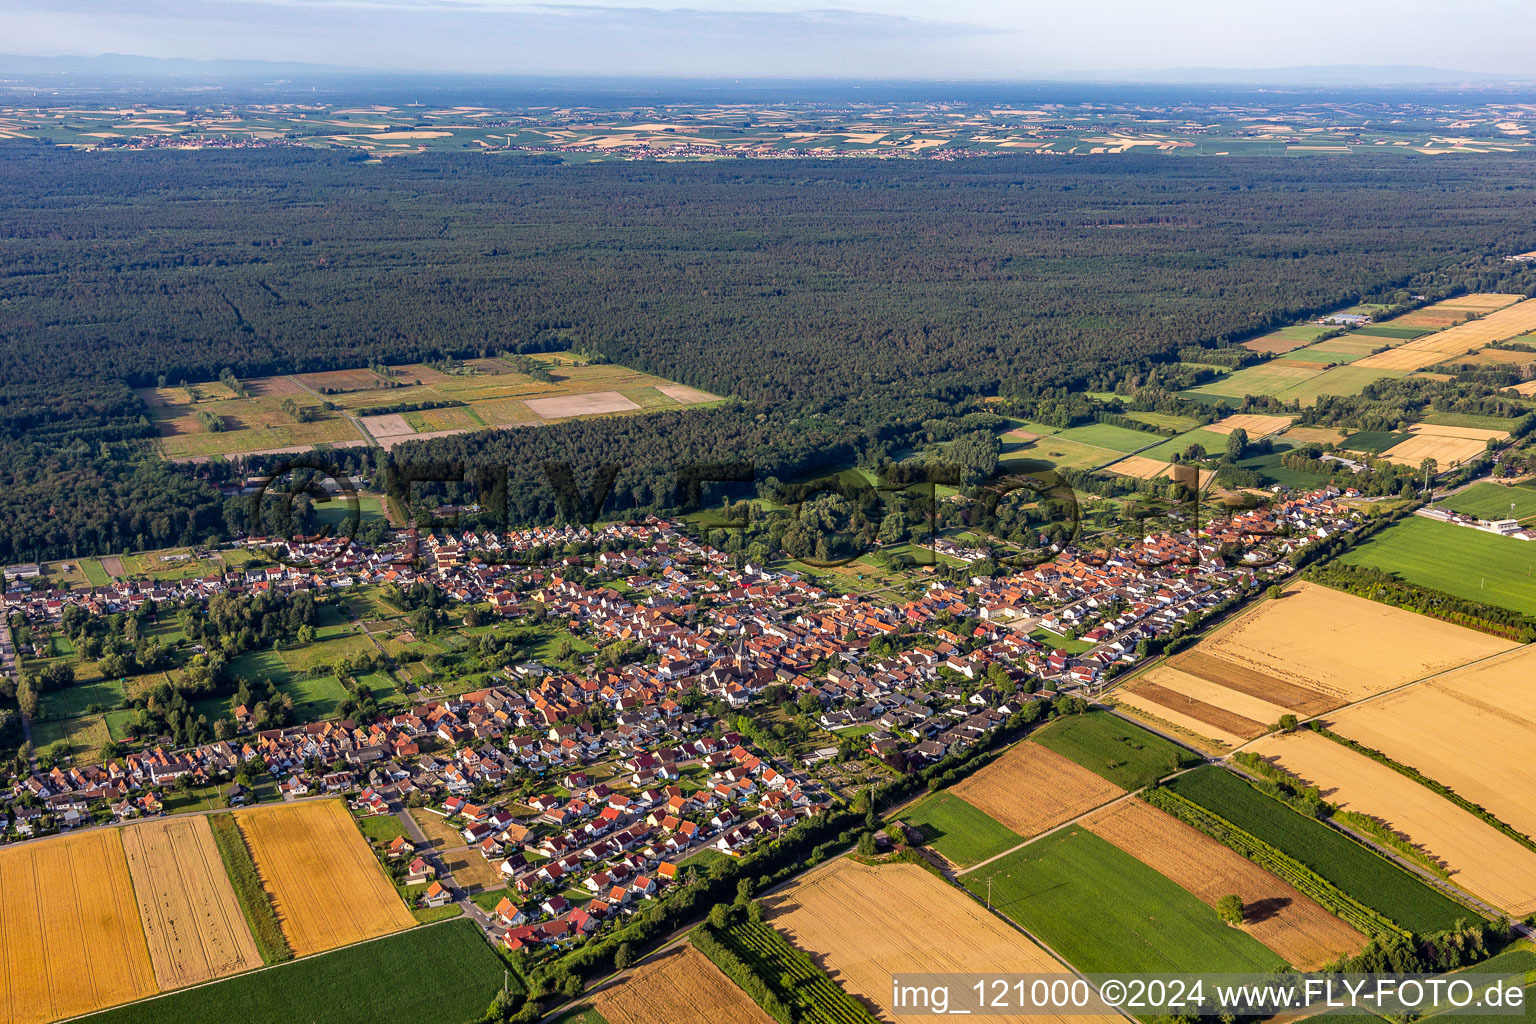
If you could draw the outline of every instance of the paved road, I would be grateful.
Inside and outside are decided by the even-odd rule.
[[[0,616],[0,676],[17,678],[18,666],[13,638],[9,624],[4,616]],[[23,711],[20,715],[23,736],[28,749],[31,753],[29,766],[32,773],[37,773],[39,764],[33,744],[31,724],[29,716]]]
[[[457,882],[447,869],[442,855],[462,848],[450,848],[436,849],[404,804],[397,801],[391,804],[408,837],[416,845],[418,852],[437,871],[437,880],[454,893],[454,905],[460,907],[462,914],[474,920],[489,941],[495,944],[499,939],[501,931],[492,921],[488,914],[470,899],[467,890]]]

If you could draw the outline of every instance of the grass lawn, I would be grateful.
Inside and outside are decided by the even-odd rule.
[[[294,700],[296,714],[302,720],[317,720],[335,716],[337,708],[348,693],[339,680],[331,675],[312,678],[292,678],[287,682],[279,684],[279,689]]]
[[[1239,777],[1213,765],[1180,776],[1169,784],[1172,790],[1207,809],[1241,829],[1296,859],[1352,897],[1403,927],[1425,935],[1452,927],[1458,918],[1476,920],[1475,914],[1425,885],[1389,861],[1319,821],[1304,816],[1255,789]]]
[[[1024,839],[962,799],[947,792],[941,791],[930,795],[899,816],[903,821],[921,828],[931,847],[951,862],[962,867],[977,863],[1019,844]]]
[[[1209,454],[1218,455],[1225,453],[1228,439],[1226,435],[1203,429],[1196,429],[1166,440],[1152,449],[1139,453],[1141,457],[1167,462],[1171,460],[1175,452],[1181,454],[1192,444],[1200,444]]]
[[[1417,517],[1409,517],[1379,532],[1341,557],[1348,564],[1365,565],[1399,575],[1402,579],[1464,599],[1486,603],[1528,615],[1536,615],[1536,544]]]
[[[589,1005],[580,1005],[562,1013],[551,1021],[551,1024],[608,1024],[605,1018],[593,1007]]]
[[[1316,346],[1297,350],[1278,356],[1279,359],[1304,362],[1347,364],[1363,357],[1367,354],[1363,352],[1331,350],[1327,348],[1328,343],[1324,342]]]
[[[95,1024],[182,1024],[189,1021],[219,1021],[223,1024],[298,1024],[323,1018],[328,1024],[371,1024],[383,1020],[410,1021],[414,1024],[460,1024],[480,1017],[503,985],[503,964],[471,921],[461,921],[407,932],[100,1013],[84,1018]]]
[[[99,705],[101,709],[117,708],[126,697],[122,683],[116,678],[109,680],[100,680],[72,685],[63,689],[47,691],[41,696],[37,720],[69,718],[84,715],[92,705]],[[1536,492],[1530,492],[1532,498],[1536,500]]]
[[[344,529],[351,525],[352,505],[343,497],[337,497],[328,502],[315,505],[317,528],[330,527],[333,533]],[[384,520],[385,516],[380,496],[360,493],[357,497],[357,528],[375,520]]]
[[[1002,460],[1006,469],[1017,469],[1014,462],[1039,463],[1057,467],[1087,469],[1105,465],[1121,457],[1122,453],[1054,435],[1042,437],[1037,440],[1017,445],[1005,445]]]
[[[1325,475],[1290,469],[1282,464],[1282,457],[1285,450],[1289,450],[1290,446],[1285,446],[1280,450],[1275,451],[1270,454],[1242,459],[1237,463],[1239,467],[1260,473],[1269,482],[1276,483],[1295,488],[1307,488],[1314,487],[1326,482],[1330,478]]]
[[[78,568],[92,587],[100,587],[109,585],[112,581],[110,576],[97,559],[81,559],[78,564]]]
[[[1062,431],[1054,436],[1058,439],[1074,440],[1084,444],[1126,453],[1133,452],[1157,443],[1161,435],[1102,423],[1093,423]]]
[[[354,818],[359,829],[369,841],[387,843],[398,837],[405,835],[405,827],[395,815],[368,815]]]
[[[1282,965],[1278,957],[1252,937],[1221,922],[1214,909],[1156,871],[1084,829],[1073,827],[1043,838],[964,878],[965,887],[984,900],[990,878],[992,906],[1042,939],[1083,972],[1266,972]]]
[[[1060,719],[1037,731],[1030,739],[1089,769],[1126,790],[1137,789],[1173,772],[1197,763],[1199,756],[1108,712],[1095,711]]]
[[[1157,427],[1162,427],[1185,431],[1193,429],[1200,424],[1192,417],[1168,413],[1129,411],[1125,413],[1128,418]]]
[[[1040,627],[1035,629],[1029,634],[1031,638],[1046,644],[1053,649],[1063,650],[1072,655],[1078,654],[1089,650],[1098,645],[1093,641],[1071,638]]]
[[[1494,520],[1511,518],[1522,519],[1536,515],[1536,491],[1529,488],[1515,487],[1484,482],[1477,484],[1448,499],[1438,502],[1436,506],[1485,519]]]

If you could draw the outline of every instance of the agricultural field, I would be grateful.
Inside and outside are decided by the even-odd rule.
[[[174,460],[259,451],[306,450],[319,443],[336,444],[363,443],[343,413],[322,410],[321,400],[310,396],[293,400],[316,409],[312,422],[301,422],[282,408],[289,398],[273,395],[239,398],[225,391],[226,397],[192,402],[190,393],[183,389],[155,389],[153,393],[139,392],[149,406],[150,421],[160,434],[160,449],[167,458]],[[202,420],[216,418],[221,429],[211,430]]]
[[[0,1006],[10,1024],[38,1024],[85,1013],[155,994],[157,988],[119,830],[98,829],[0,848]]]
[[[1498,296],[1498,300],[1510,300],[1501,307],[1469,302],[1453,305],[1449,301],[1410,314],[1393,322],[1409,326],[1435,326],[1433,319],[1437,314],[1457,324],[1434,334],[1408,342],[1389,351],[1361,359],[1356,366],[1404,371],[1420,370],[1453,357],[1477,352],[1493,342],[1511,339],[1536,329],[1536,303],[1518,301],[1520,296]],[[1462,322],[1475,313],[1479,319]]]
[[[1276,359],[1225,374],[1216,379],[1181,392],[1186,397],[1226,398],[1230,401],[1239,401],[1245,396],[1277,395],[1319,374],[1317,367]]]
[[[1250,711],[1261,702],[1246,700],[1240,695],[1229,701],[1224,698],[1229,691],[1161,664],[1114,692],[1114,698],[1119,705],[1155,719],[1160,719],[1196,735],[1227,747],[1235,747],[1264,734],[1267,728],[1265,721],[1246,717],[1229,708],[1233,704],[1241,704]],[[1270,717],[1275,721],[1283,711]]]
[[[1128,418],[1156,427],[1173,429],[1183,432],[1199,427],[1199,422],[1192,417],[1169,413],[1134,411],[1127,411],[1124,415]]]
[[[1336,366],[1302,380],[1283,390],[1272,393],[1282,401],[1298,401],[1304,406],[1315,404],[1317,398],[1323,395],[1350,396],[1359,394],[1366,385],[1385,378],[1406,376],[1406,372],[1377,367],[1362,368],[1363,359],[1345,366]]]
[[[411,927],[415,922],[383,874],[368,845],[353,825],[349,813],[338,799],[235,811],[236,821],[247,842],[264,886],[271,896],[287,942],[299,957]]]
[[[1536,750],[1536,690],[1530,683],[1536,676],[1536,648],[1525,647],[1342,711],[1328,718],[1330,729],[1419,771],[1529,836],[1536,836],[1536,763],[1529,757],[1511,754]]]
[[[156,978],[162,989],[178,988],[261,966],[262,961],[242,914],[204,815],[185,815],[125,826],[122,831],[123,845]]]
[[[1236,667],[1232,674],[1249,686],[1265,677],[1330,698],[1336,706],[1509,649],[1511,642],[1310,583],[1289,586],[1281,600],[1265,600],[1199,644],[1195,650]]]
[[[1054,437],[1059,440],[1071,440],[1087,445],[1127,453],[1159,443],[1160,435],[1103,423],[1093,423],[1060,431]]]
[[[1232,414],[1203,428],[1208,432],[1229,435],[1237,429],[1243,429],[1251,440],[1256,440],[1281,431],[1290,426],[1295,418],[1290,416],[1256,414]]]
[[[1406,431],[1401,432],[1385,431],[1362,431],[1349,434],[1338,445],[1345,450],[1377,455],[1411,438],[1411,434]]]
[[[1475,914],[1434,890],[1387,859],[1320,822],[1304,816],[1255,789],[1239,777],[1219,767],[1205,766],[1171,781],[1170,789],[1296,860],[1362,904],[1407,929],[1424,935],[1449,928],[1460,918],[1473,919]]]
[[[894,863],[870,867],[842,857],[811,871],[788,889],[762,900],[772,925],[799,948],[812,956],[842,988],[876,1007],[884,1019],[892,1019],[891,974],[909,972],[951,972],[1066,973],[1054,958],[986,911],[983,906],[916,864]],[[1038,1024],[1075,1021],[1085,1024],[1109,1024],[1122,1020],[1108,1013],[1102,1016],[1003,1015],[990,1018],[1002,1024]],[[903,1015],[894,1019],[933,1024],[945,1019],[936,1015]]]
[[[502,987],[505,967],[471,921],[458,921],[418,929],[335,952],[247,974],[91,1016],[87,1024],[186,1024],[211,1020],[226,1024],[373,1024],[385,1020],[408,1021],[412,1024],[460,1024],[480,1017]]]
[[[972,805],[1014,833],[1029,837],[1061,824],[1122,795],[1125,791],[1092,771],[1039,744],[1026,740],[1015,744],[1001,756],[946,791]]]
[[[1464,599],[1501,607],[1527,615],[1536,614],[1536,544],[1419,517],[1409,517],[1384,529],[1340,557],[1343,563],[1368,566],[1397,575],[1406,581]]]
[[[722,1020],[745,1024],[773,1024],[773,1020],[707,958],[689,943],[683,943],[652,957],[640,966],[599,991],[593,1000],[594,1008],[608,1024],[716,1024]]]
[[[1192,445],[1200,445],[1208,454],[1219,455],[1225,452],[1228,444],[1228,431],[1218,431],[1212,427],[1202,427],[1166,440],[1151,449],[1138,453],[1139,457],[1151,460],[1170,461],[1175,454],[1181,454]]]
[[[1418,467],[1426,457],[1435,459],[1442,470],[1454,467],[1481,456],[1487,449],[1487,441],[1507,439],[1508,431],[1469,427],[1442,426],[1424,423],[1410,425],[1408,438],[1382,453],[1382,457],[1397,464]]]
[[[950,791],[941,791],[932,794],[898,816],[901,820],[922,830],[928,846],[956,866],[965,867],[997,854],[1021,842],[1023,837],[1003,826]]]
[[[1001,457],[1004,468],[1017,471],[1021,469],[1047,466],[1076,469],[1090,469],[1102,466],[1121,457],[1123,453],[1062,438],[1054,434],[1026,440],[1014,432],[1003,437],[1012,438],[1018,443],[1005,444]]]
[[[963,879],[973,894],[986,895],[990,879],[992,906],[1046,943],[1079,970],[1086,972],[1263,972],[1282,966],[1282,959],[1252,937],[1223,923],[1213,908],[1150,867],[1087,830],[1074,826],[1032,843]]]
[[[1420,783],[1329,738],[1306,729],[1261,740],[1250,749],[1321,791],[1322,798],[1344,809],[1373,817],[1450,871],[1451,881],[1517,919],[1536,911],[1536,853]]]
[[[1244,901],[1243,929],[1295,968],[1312,971],[1340,957],[1358,952],[1365,945],[1366,937],[1303,894],[1234,851],[1179,820],[1139,800],[1129,800],[1092,814],[1083,824],[1091,832],[1139,860],[1214,908],[1225,895],[1238,894]]]
[[[1451,497],[1436,503],[1439,507],[1448,508],[1456,512],[1488,520],[1513,519],[1526,520],[1536,516],[1536,489],[1484,482],[1477,484]]]
[[[1273,354],[1282,354],[1314,343],[1321,336],[1337,329],[1332,326],[1308,323],[1290,326],[1279,329],[1241,343],[1243,347],[1255,352]]]
[[[1196,763],[1196,756],[1172,743],[1108,712],[1092,711],[1084,714],[1064,717],[1035,732],[1030,739],[1094,772],[1121,789],[1128,791],[1138,789],[1180,769]]]

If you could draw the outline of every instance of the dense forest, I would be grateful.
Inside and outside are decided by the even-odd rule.
[[[153,431],[129,386],[283,372],[573,345],[639,369],[743,400],[715,409],[445,438],[403,446],[398,459],[511,466],[508,518],[523,521],[561,513],[543,464],[570,461],[583,488],[597,462],[620,463],[612,507],[670,504],[677,464],[750,460],[760,480],[933,441],[923,424],[973,411],[980,397],[1024,398],[1084,380],[1106,365],[1172,359],[1180,348],[1255,331],[1383,289],[1486,285],[1506,272],[1497,255],[1536,247],[1526,191],[1531,161],[1493,156],[1457,161],[1100,159],[552,165],[536,159],[429,156],[371,164],[320,151],[85,154],[12,150],[0,158],[0,535],[0,562],[201,539],[229,523],[208,481],[147,463]]]

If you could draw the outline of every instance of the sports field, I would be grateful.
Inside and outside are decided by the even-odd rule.
[[[1488,520],[1510,519],[1525,520],[1536,516],[1536,488],[1513,486],[1484,482],[1475,485],[1451,497],[1436,503],[1438,507]]]
[[[1347,703],[1439,671],[1447,670],[1512,647],[1508,641],[1310,583],[1290,586],[1282,599],[1264,601],[1198,645],[1197,651],[1234,665],[1246,681],[1258,675],[1331,697],[1337,704]],[[1399,527],[1392,527],[1377,536],[1386,536]]]
[[[842,857],[812,871],[788,889],[763,899],[772,924],[799,948],[812,956],[842,988],[876,1006],[884,1019],[936,1024],[949,1018],[936,1015],[894,1016],[891,989],[892,973],[949,972],[1067,973],[1056,960],[955,888],[916,865],[902,862],[870,867]],[[1103,1024],[1122,1021],[1114,1015],[1064,1016],[1045,1014],[988,1017],[1003,1024],[1039,1024],[1046,1021]]]
[[[41,1024],[152,995],[157,988],[118,829],[96,829],[0,848],[0,1007],[8,1024]]]
[[[1035,732],[1029,741],[1042,745],[1092,771],[1124,790],[1134,790],[1197,762],[1195,755],[1160,737],[1106,711],[1092,711],[1084,714],[1064,717]]]
[[[899,816],[903,822],[920,827],[930,847],[952,863],[965,868],[1022,842],[1022,837],[1001,825],[984,813],[948,791],[940,791],[930,795]]]
[[[1095,773],[1037,743],[1024,741],[1016,744],[993,762],[952,786],[948,792],[964,800],[1010,830],[1022,836],[1032,836],[1071,819],[1123,794],[1124,790]],[[1020,799],[1023,793],[1029,793],[1029,799]]]
[[[416,922],[384,875],[341,800],[323,800],[236,811],[235,817],[278,915],[284,936],[298,957],[411,927]]]
[[[1213,908],[1150,867],[1084,828],[1074,826],[1043,838],[964,878],[967,889],[984,899],[991,879],[991,905],[1045,942],[1082,972],[1263,972],[1281,966],[1281,959],[1248,934],[1223,924]]]
[[[461,920],[421,928],[354,947],[193,988],[92,1016],[88,1024],[354,1024],[378,1024],[381,1020],[415,1024],[458,1024],[479,1019],[504,984],[504,965],[471,921]]]
[[[1301,730],[1264,739],[1250,748],[1321,791],[1322,798],[1345,809],[1373,817],[1450,869],[1453,882],[1516,918],[1536,912],[1536,853],[1415,780],[1317,733]]]
[[[1130,800],[1095,813],[1084,821],[1085,828],[1156,870],[1214,908],[1224,895],[1235,894],[1244,899],[1244,929],[1294,967],[1310,971],[1363,947],[1366,937],[1284,882],[1232,850],[1182,822],[1140,800]]]
[[[1180,776],[1169,784],[1174,791],[1298,861],[1364,905],[1407,929],[1426,935],[1452,927],[1458,918],[1472,919],[1475,915],[1377,854],[1317,820],[1308,818],[1257,790],[1237,776],[1216,766],[1206,766]]]
[[[716,1024],[722,1020],[736,1024],[773,1024],[773,1020],[707,958],[688,942],[657,955],[601,990],[594,999],[594,1007],[608,1024]]]
[[[183,815],[128,825],[122,831],[122,840],[157,981],[162,989],[178,988],[260,966],[262,961],[240,909],[204,815]]]
[[[1536,665],[1536,648],[1523,647],[1501,656],[1328,716],[1331,729],[1412,767],[1485,809],[1528,836],[1536,836],[1536,760],[1524,754],[1536,749]]]
[[[1368,566],[1400,576],[1404,580],[1461,598],[1505,608],[1528,615],[1536,615],[1536,543],[1525,542],[1465,527],[1412,516],[1382,530],[1341,557],[1344,563]]]

